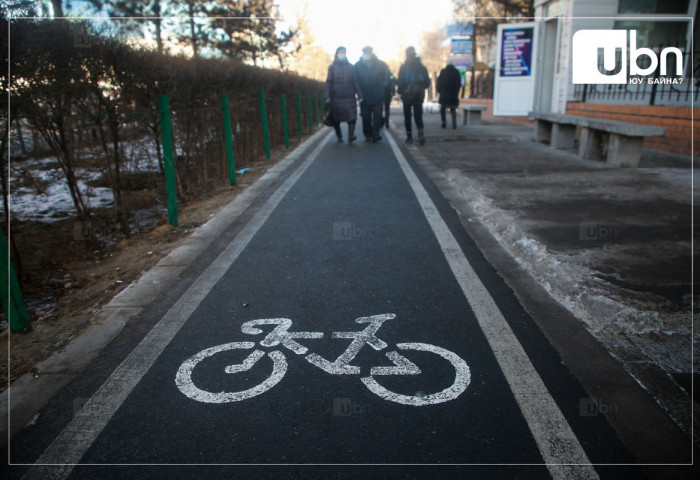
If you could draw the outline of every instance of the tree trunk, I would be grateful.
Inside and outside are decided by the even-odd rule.
[[[155,0],[153,6],[152,10],[154,15],[154,21],[156,31],[156,35],[157,49],[159,54],[163,53],[162,27],[161,11],[160,0]]]
[[[19,143],[22,155],[27,155],[26,145],[25,144],[23,138],[23,134],[21,126],[21,123],[19,119],[15,120],[16,133]]]
[[[23,275],[23,268],[20,253],[14,237],[9,230],[10,220],[9,216],[10,212],[9,202],[8,179],[5,168],[4,152],[7,146],[10,125],[8,120],[4,126],[2,139],[0,142],[0,181],[2,185],[3,206],[6,218],[6,222],[8,226],[7,237],[10,243],[11,253],[11,257],[15,270],[17,278],[21,286]]]
[[[59,163],[65,175],[70,194],[80,220],[87,220],[89,217],[89,211],[83,199],[75,176],[74,167],[74,158],[70,127],[65,126],[69,122],[68,118],[58,118],[56,121],[56,132],[49,132],[48,127],[44,134],[46,139],[51,145],[59,161]]]
[[[158,18],[154,20],[154,21],[156,29],[156,35],[157,49],[158,53],[162,55],[163,53],[163,46],[162,33],[161,26],[162,22],[160,18]]]
[[[62,0],[51,0],[51,2],[53,9],[53,14],[54,18],[63,17],[65,16],[63,11],[62,4]]]
[[[121,195],[122,191],[121,180],[121,159],[119,151],[119,144],[120,138],[118,120],[117,116],[111,116],[108,120],[112,136],[113,159],[114,173],[114,183],[112,187],[118,219],[122,233],[128,238],[130,237],[130,231],[127,216],[124,207]]]
[[[190,29],[191,39],[193,51],[193,57],[198,57],[198,49],[196,33],[196,27],[194,19],[194,8],[193,3],[189,3],[189,9],[190,19],[189,17],[190,25]]]

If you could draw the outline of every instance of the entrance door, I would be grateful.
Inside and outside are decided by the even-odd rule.
[[[545,112],[551,112],[556,111],[556,102],[554,101],[555,89],[554,81],[556,72],[557,36],[558,20],[555,18],[543,22],[541,26],[542,41],[540,43],[538,59],[541,68],[539,73],[538,92],[536,104],[538,111]]]

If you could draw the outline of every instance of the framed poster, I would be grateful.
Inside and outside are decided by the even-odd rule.
[[[528,26],[526,27],[506,28],[502,29],[500,39],[500,76],[505,77],[531,76],[532,72],[534,26]]]

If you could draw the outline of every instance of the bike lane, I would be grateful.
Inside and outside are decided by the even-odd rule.
[[[420,204],[390,145],[359,144],[350,146],[327,143],[268,214],[233,261],[199,304],[182,309],[184,322],[160,354],[142,355],[145,372],[107,418],[98,404],[90,413],[107,424],[95,429],[96,438],[80,439],[81,431],[64,432],[64,441],[85,445],[78,462],[82,464],[292,464],[304,463],[427,464],[534,464],[517,470],[521,477],[542,478],[562,473],[547,467],[531,419],[512,393],[516,387],[521,399],[535,379],[523,378],[519,387],[504,377],[503,358],[509,358],[508,350],[494,356],[494,332],[488,339],[475,313],[484,306],[469,304],[454,268],[426,216],[447,214],[443,204],[434,212]],[[177,372],[188,359],[205,349],[232,342],[256,342],[262,352],[281,351],[287,368],[279,383],[259,394],[237,401],[217,404],[198,401],[186,396],[176,383]],[[201,360],[192,370],[192,384],[208,392],[240,392],[260,385],[273,375],[273,355],[264,355],[248,369],[225,374],[226,366],[241,364],[253,350],[226,350]],[[586,394],[558,363],[558,357],[513,299],[500,298],[497,305],[519,334],[537,353],[532,363],[547,365],[547,385],[572,402]],[[387,351],[397,351],[421,370],[404,375],[373,375],[378,385],[400,396],[421,399],[451,387],[456,380],[454,363],[434,352],[450,351],[468,364],[468,385],[455,399],[423,406],[405,405],[374,394],[363,383],[374,367],[391,367]],[[310,352],[331,363],[348,350],[353,335],[333,332],[360,332],[368,325],[355,319],[389,313],[374,335],[388,346],[377,350],[365,343],[343,364],[359,367],[360,373],[332,374],[305,358]],[[593,419],[576,431],[585,431],[587,452],[593,462],[617,462],[630,460],[602,420]],[[276,325],[258,325],[262,334],[242,333],[242,325],[255,319],[291,319],[290,332],[322,332],[296,341],[309,351],[299,355],[282,346],[259,346],[260,342]],[[104,467],[82,467],[64,470],[74,478],[119,475]],[[450,225],[459,239],[458,247],[479,264],[484,262],[464,234]],[[398,348],[405,343],[434,345],[433,352]],[[503,283],[489,286],[490,294],[507,290]],[[590,478],[596,471],[583,469],[580,478]],[[43,456],[44,460],[61,464],[61,457]],[[496,274],[491,272],[485,283],[499,282]]]

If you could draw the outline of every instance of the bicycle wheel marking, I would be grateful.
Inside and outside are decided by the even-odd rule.
[[[393,366],[375,366],[370,368],[370,375],[360,379],[369,390],[385,400],[412,406],[423,406],[441,403],[455,399],[465,391],[470,382],[470,370],[465,361],[453,352],[431,344],[421,343],[398,343],[397,349],[430,352],[448,361],[455,370],[455,379],[451,386],[437,393],[411,396],[390,391],[378,383],[373,377],[417,375],[422,373],[420,368],[410,360],[394,350],[385,352],[385,356],[392,362]],[[208,348],[192,356],[181,365],[176,375],[175,382],[179,390],[190,399],[205,403],[227,403],[245,400],[265,392],[280,382],[286,373],[287,367],[286,357],[281,351],[275,350],[267,353],[274,363],[271,375],[257,386],[239,392],[209,392],[195,386],[191,374],[199,362],[220,352],[231,350],[250,350],[255,348],[255,342],[233,342]],[[349,331],[333,332],[332,338],[353,339],[344,352],[332,362],[314,353],[305,356],[307,361],[328,373],[335,375],[360,375],[360,367],[349,364],[366,344],[378,352],[389,345],[375,335],[383,323],[396,318],[395,313],[356,318],[356,324],[367,324],[361,331]],[[292,326],[292,320],[287,318],[272,318],[247,321],[240,327],[243,334],[258,335],[264,332],[259,326],[275,326],[259,343],[264,347],[284,347],[298,355],[304,355],[309,349],[293,339],[323,339],[323,332],[294,332],[289,330]],[[263,350],[255,349],[240,363],[230,365],[222,369],[227,375],[250,371],[265,354]]]
[[[286,357],[280,352],[276,351],[268,352],[268,356],[273,359],[273,370],[271,375],[259,385],[243,391],[235,392],[210,392],[200,389],[193,384],[191,376],[193,369],[200,361],[217,353],[224,351],[236,349],[251,349],[256,345],[252,342],[232,342],[205,349],[186,360],[180,367],[176,376],[175,382],[179,390],[188,397],[199,402],[217,404],[241,401],[261,394],[273,387],[283,379],[287,369]],[[263,355],[261,351],[256,350],[239,365],[233,365],[226,368],[226,373],[235,373],[250,370]]]
[[[449,361],[455,369],[455,381],[451,386],[439,392],[423,396],[412,396],[395,393],[390,391],[383,387],[371,376],[360,378],[368,389],[380,397],[386,400],[402,404],[414,406],[424,406],[442,403],[455,399],[464,392],[470,383],[471,377],[469,368],[465,361],[451,351],[430,344],[418,343],[401,343],[396,346],[402,350],[413,350],[430,352],[438,355]]]

